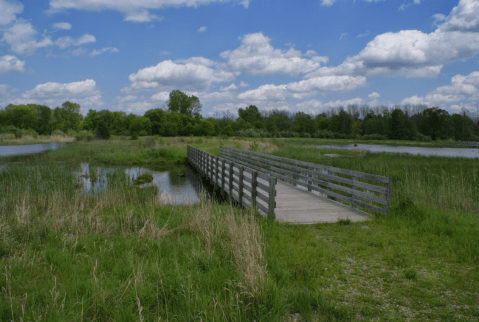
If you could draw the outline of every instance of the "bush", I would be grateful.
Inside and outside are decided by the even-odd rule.
[[[19,129],[16,127],[12,125],[7,125],[9,126],[5,126],[1,128],[0,129],[0,133],[7,133],[14,134],[14,136]]]
[[[343,133],[339,133],[335,132],[333,134],[333,138],[336,139],[346,139],[347,137],[347,135]]]
[[[424,135],[418,132],[415,137],[415,139],[416,141],[429,142],[433,139],[429,136]]]
[[[53,131],[52,134],[53,135],[65,136],[65,134],[62,130],[58,129],[57,129]]]
[[[313,134],[313,138],[323,138],[330,139],[334,138],[334,133],[328,130],[320,130],[314,133]]]
[[[132,132],[131,135],[131,140],[138,140],[139,135],[138,134],[137,132]]]
[[[32,136],[32,137],[36,138],[38,137],[38,133],[34,130],[33,129],[29,129],[25,130],[26,129],[16,130],[15,136],[18,138],[20,138],[26,135]]]
[[[88,141],[88,142],[92,141],[94,137],[93,133],[85,130],[77,133],[76,133],[74,137],[75,137],[76,141]]]
[[[311,138],[311,134],[307,132],[303,132],[299,135],[303,138]]]
[[[387,140],[387,137],[383,135],[375,133],[373,134],[364,135],[360,138],[363,140]]]
[[[263,129],[254,129],[250,128],[252,129],[241,130],[236,133],[237,136],[242,137],[258,138],[263,137],[269,137],[270,135],[270,133]]]
[[[281,137],[296,138],[300,137],[300,134],[296,132],[290,131],[281,131],[280,133]]]

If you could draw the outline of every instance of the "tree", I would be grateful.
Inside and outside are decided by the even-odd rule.
[[[303,112],[297,112],[291,130],[299,133],[303,133],[305,132],[311,134],[312,134],[317,131],[317,126],[316,122],[312,119],[310,115],[306,114]]]
[[[434,140],[441,139],[445,139],[449,138],[454,137],[454,129],[453,125],[450,121],[450,117],[448,112],[436,107],[432,107],[434,108],[429,108],[423,111],[422,115],[419,121],[420,131],[422,134],[430,136]]]
[[[21,105],[15,106],[17,105],[9,104],[5,109],[7,116],[8,123],[20,129],[35,129],[37,122],[36,112],[31,106],[25,105]]]
[[[253,105],[250,105],[250,106],[244,109],[240,108],[238,111],[239,117],[244,120],[248,123],[252,125],[256,122],[261,120],[262,122],[263,118],[257,107]]]
[[[339,113],[340,114],[334,115],[331,119],[331,130],[334,132],[339,133],[343,133],[347,135],[350,135],[352,130],[352,119],[350,115],[343,110],[341,109]]]
[[[202,106],[199,100],[195,95],[190,97],[184,93],[179,90],[175,90],[169,93],[168,110],[171,112],[175,112],[192,117],[194,116],[197,118],[201,117],[200,113],[202,108]]]
[[[153,135],[158,134],[158,136],[161,132],[162,123],[163,123],[166,117],[165,115],[166,113],[164,110],[160,109],[152,109],[145,112],[144,116],[148,118],[150,120],[151,124],[151,131]]]

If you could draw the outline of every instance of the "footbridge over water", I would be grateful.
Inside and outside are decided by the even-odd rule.
[[[389,212],[392,187],[392,178],[350,170],[299,161],[255,152],[221,146],[219,157],[192,147],[188,145],[188,160],[200,173],[208,178],[214,186],[246,208],[255,207],[262,212],[283,222],[302,223],[335,222],[341,219],[348,219],[352,221],[360,221],[370,219],[371,215],[363,210],[385,215]]]

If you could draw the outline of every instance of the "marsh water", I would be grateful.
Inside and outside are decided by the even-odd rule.
[[[336,144],[334,145],[326,145],[316,146],[316,148],[325,149],[325,148],[336,149],[343,149],[352,150],[356,149],[367,150],[374,153],[380,152],[393,153],[405,153],[414,155],[429,156],[454,157],[473,158],[479,158],[479,148],[447,148],[425,147],[397,146],[366,144]]]
[[[36,144],[30,145],[16,145],[0,146],[0,157],[5,157],[22,155],[35,154],[58,149],[66,147],[66,143],[51,142],[53,143]]]
[[[107,189],[107,174],[120,169],[125,172],[130,183],[136,178],[146,172],[152,174],[153,181],[149,183],[139,184],[140,188],[151,186],[156,186],[159,191],[159,197],[164,203],[177,205],[184,204],[194,204],[200,200],[200,195],[203,194],[208,198],[213,199],[218,199],[214,192],[208,184],[204,182],[194,169],[188,165],[184,166],[156,167],[131,167],[109,166],[94,166],[88,163],[81,163],[75,175],[82,181],[82,193],[96,193]]]

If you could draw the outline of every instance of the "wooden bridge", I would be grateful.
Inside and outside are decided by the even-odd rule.
[[[262,212],[281,221],[299,223],[335,222],[340,219],[348,219],[352,221],[368,220],[372,216],[362,210],[366,210],[385,215],[389,210],[392,185],[391,178],[355,171],[310,163],[249,151],[220,146],[220,156],[215,156],[195,148],[188,146],[188,161],[202,174],[208,178],[215,187],[226,193],[244,207],[255,207]]]

